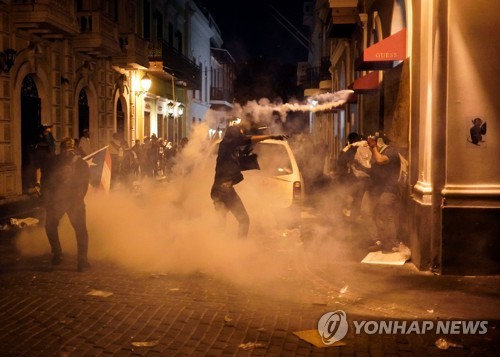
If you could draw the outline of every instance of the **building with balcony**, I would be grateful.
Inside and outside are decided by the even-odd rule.
[[[194,125],[206,120],[208,112],[221,109],[212,107],[211,94],[219,100],[219,93],[215,94],[212,85],[224,89],[225,98],[229,98],[232,84],[226,81],[232,76],[223,60],[212,54],[223,46],[220,32],[206,9],[197,1],[184,0],[168,1],[136,0],[70,1],[42,0],[31,1],[14,0],[0,2],[0,103],[1,111],[0,120],[0,202],[25,199],[32,194],[35,181],[32,153],[38,138],[38,128],[43,123],[52,124],[56,141],[65,136],[78,138],[84,129],[89,129],[92,147],[96,150],[108,145],[113,134],[117,132],[130,147],[135,141],[154,134],[176,144],[184,137],[189,137]],[[223,71],[227,77],[222,81],[218,71]]]
[[[328,145],[329,160],[335,159],[344,144],[347,133],[354,131],[366,134],[383,129],[409,162],[409,181],[404,197],[401,240],[411,247],[413,263],[420,269],[431,269],[444,274],[497,274],[500,270],[499,240],[500,232],[500,167],[496,139],[499,129],[494,123],[500,112],[497,102],[492,99],[500,69],[490,64],[491,59],[499,56],[499,46],[491,46],[498,38],[499,25],[494,16],[500,9],[500,3],[482,0],[472,2],[465,0],[448,1],[434,0],[315,0],[314,4],[312,33],[313,49],[309,59],[309,69],[317,68],[324,56],[330,56],[331,92],[351,88],[355,93],[351,101],[332,113],[315,113],[313,119],[313,139]],[[305,96],[327,90],[317,81],[304,79],[309,85],[305,90]],[[481,140],[473,140],[475,124],[489,122],[488,131],[482,125]]]

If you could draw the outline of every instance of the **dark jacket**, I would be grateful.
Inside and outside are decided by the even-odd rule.
[[[225,135],[219,146],[216,164],[214,184],[216,186],[224,182],[231,182],[232,184],[236,184],[242,181],[243,177],[239,161],[239,147],[251,144],[251,138],[248,136],[241,133],[237,127],[229,127],[227,130]]]
[[[49,193],[49,203],[57,205],[66,205],[83,200],[87,192],[90,178],[90,173],[88,165],[83,159],[72,150],[69,150],[57,155],[52,169],[49,175],[45,190]]]

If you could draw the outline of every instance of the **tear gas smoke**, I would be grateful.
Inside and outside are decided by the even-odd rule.
[[[308,98],[307,102],[276,103],[271,103],[267,98],[263,98],[257,101],[255,100],[248,102],[242,106],[236,102],[232,111],[232,114],[237,117],[244,118],[249,117],[258,122],[268,122],[274,113],[278,113],[282,121],[285,119],[288,112],[315,112],[329,110],[340,106],[346,103],[349,98],[354,92],[351,90],[344,90],[332,93],[324,93],[312,96]]]
[[[159,183],[143,179],[139,195],[127,189],[112,190],[108,195],[98,192],[89,192],[86,198],[90,261],[110,261],[130,268],[148,272],[183,273],[201,272],[232,281],[247,287],[263,283],[278,290],[276,282],[283,282],[284,277],[294,275],[307,258],[316,250],[305,251],[300,228],[286,230],[277,224],[276,213],[265,197],[251,195],[244,198],[244,203],[250,216],[250,233],[246,242],[236,239],[237,223],[233,216],[228,213],[225,230],[218,226],[210,192],[215,170],[215,154],[207,137],[209,125],[200,124],[195,127],[188,144],[176,159],[172,178],[167,182]],[[337,210],[332,207],[340,204],[323,192],[321,196],[314,198],[320,217],[325,217],[318,226],[308,226],[308,238],[320,244],[321,259],[330,259],[336,254],[335,239],[329,227],[334,224],[330,213]],[[50,254],[50,248],[42,225],[34,230],[22,232],[17,241],[18,247],[23,255]],[[272,105],[262,99],[259,103],[249,103],[244,107],[236,107],[258,117],[276,110],[282,111],[310,109],[310,105],[290,104]],[[63,253],[69,261],[76,253],[76,240],[68,219],[64,216],[59,229]],[[323,94],[316,99],[325,105],[336,105],[346,100],[349,92],[329,96]],[[239,191],[249,183],[244,180],[234,188]],[[214,122],[215,118],[208,116],[205,123]],[[295,142],[296,149],[299,153],[301,142]],[[254,187],[245,187],[247,191],[253,192]],[[296,293],[286,292],[285,296],[292,296]],[[335,100],[326,104],[327,97]]]

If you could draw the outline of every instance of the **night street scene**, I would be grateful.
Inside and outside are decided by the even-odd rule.
[[[500,48],[500,1],[482,0],[110,0],[0,0],[0,356],[497,356],[500,345],[500,139],[498,88]]]

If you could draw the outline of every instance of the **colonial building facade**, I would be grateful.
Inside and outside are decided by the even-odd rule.
[[[92,146],[96,150],[108,144],[113,133],[118,133],[129,146],[145,137],[154,134],[176,144],[184,137],[189,137],[193,124],[202,122],[212,107],[212,83],[219,86],[221,78],[232,77],[231,66],[221,69],[218,52],[222,44],[221,34],[210,14],[199,2],[187,0],[163,1],[146,0],[60,1],[53,0],[19,1],[0,1],[0,82],[0,195],[3,200],[22,198],[31,192],[34,183],[33,164],[29,156],[38,138],[38,129],[41,124],[52,124],[56,141],[65,136],[78,138],[84,129],[89,129]],[[225,91],[232,93],[232,82],[224,81]],[[225,101],[222,107],[230,107],[232,103]]]
[[[497,138],[500,133],[498,122],[500,107],[494,97],[498,89],[499,68],[491,63],[492,59],[499,58],[500,47],[493,45],[499,41],[499,24],[495,15],[500,9],[500,2],[481,0],[476,1],[458,0],[318,0],[306,3],[306,15],[313,20],[312,39],[315,43],[305,70],[316,75],[308,77],[305,95],[309,96],[324,91],[334,91],[351,88],[356,92],[350,103],[336,111],[314,113],[312,133],[315,141],[324,143],[328,148],[328,162],[333,163],[345,143],[346,136],[351,130],[366,134],[381,129],[385,131],[409,162],[409,175],[401,237],[411,248],[413,261],[417,267],[452,274],[498,273],[500,269],[499,241],[500,233],[500,150]]]

